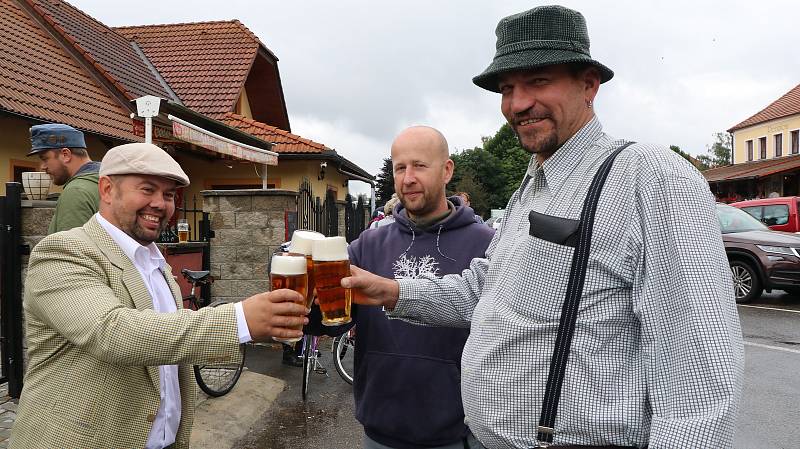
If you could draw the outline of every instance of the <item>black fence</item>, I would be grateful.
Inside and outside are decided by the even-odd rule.
[[[337,236],[339,217],[338,210],[336,206],[335,193],[331,190],[327,190],[324,203],[318,197],[314,197],[310,183],[306,178],[301,183],[298,190],[297,203],[297,221],[298,229],[303,229],[314,230],[328,236]]]
[[[314,230],[328,236],[339,236],[339,211],[336,204],[336,193],[332,190],[326,190],[324,203],[320,198],[313,195],[311,185],[308,179],[304,179],[299,186],[297,200],[297,229],[303,229]],[[367,207],[363,197],[359,197],[357,203],[353,203],[353,197],[347,194],[344,208],[344,214],[345,236],[348,242],[355,240],[365,228]]]
[[[182,206],[177,207],[174,217],[176,223],[178,219],[185,219],[189,224],[189,232],[188,241],[193,242],[209,242],[213,236],[213,232],[210,226],[209,213],[203,211],[202,208],[198,208],[197,199],[196,194],[192,199],[192,207],[188,208],[188,201],[186,197],[183,198]],[[178,237],[176,225],[172,225],[163,231],[158,240],[158,243],[178,243]]]
[[[345,228],[346,238],[348,242],[354,241],[366,227],[366,217],[367,207],[365,199],[363,196],[359,196],[357,202],[354,202],[352,196],[348,194],[346,197],[345,212]]]
[[[30,253],[30,248],[24,243],[21,233],[21,199],[22,187],[20,183],[10,182],[6,184],[6,196],[0,198],[0,350],[2,361],[2,373],[0,373],[0,383],[8,382],[8,395],[17,399],[21,393],[23,377],[23,347],[22,274],[22,257]]]

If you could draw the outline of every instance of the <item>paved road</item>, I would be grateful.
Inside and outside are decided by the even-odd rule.
[[[766,294],[756,302],[738,307],[745,341],[746,362],[744,392],[735,444],[735,448],[786,449],[800,447],[800,409],[798,402],[800,395],[800,299],[778,292]]]
[[[754,303],[738,307],[745,341],[746,360],[744,393],[735,442],[736,449],[794,449],[800,447],[800,407],[798,403],[800,396],[800,299],[788,295],[780,290],[764,296]],[[276,348],[256,348],[258,355],[251,356],[248,366],[255,371],[286,380],[289,386],[278,398],[270,412],[236,448],[247,449],[284,449],[305,448],[348,449],[361,447],[361,426],[354,420],[351,388],[341,380],[331,367],[331,378],[318,375],[313,376],[309,401],[305,404],[301,402],[299,387],[301,374],[299,369],[286,367],[280,364],[280,351]],[[330,361],[330,352],[325,354],[326,361]]]
[[[281,364],[281,351],[279,346],[269,347],[252,347],[248,349],[248,360],[246,364],[251,370],[287,381],[287,387],[278,397],[265,417],[255,425],[250,434],[235,445],[235,449],[291,449],[306,448],[349,449],[360,448],[362,441],[362,427],[355,419],[353,414],[354,406],[351,386],[341,379],[331,363],[330,339],[322,341],[323,363],[328,366],[329,377],[320,374],[312,373],[308,400],[304,403],[301,398],[301,368],[285,366]]]

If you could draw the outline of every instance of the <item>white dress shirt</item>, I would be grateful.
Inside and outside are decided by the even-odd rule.
[[[96,216],[99,223],[109,234],[135,266],[140,273],[153,302],[153,309],[159,313],[173,313],[177,311],[176,300],[173,296],[164,276],[165,260],[155,243],[143,246],[97,213]],[[181,418],[181,400],[177,365],[160,365],[159,369],[160,391],[160,405],[147,440],[145,449],[162,449],[174,443]],[[239,339],[242,344],[251,340],[241,304],[236,302],[235,306]]]

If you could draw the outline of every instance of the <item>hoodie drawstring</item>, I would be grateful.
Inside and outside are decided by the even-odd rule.
[[[439,226],[436,238],[436,248],[439,254],[446,259],[451,261],[456,262],[456,260],[452,258],[445,255],[441,250],[439,245],[440,237],[441,233],[443,229],[443,225],[439,225]],[[415,241],[416,234],[415,233],[414,226],[408,226],[412,234],[412,239],[409,245],[401,254],[401,256],[406,255],[412,247]]]
[[[456,262],[456,260],[445,255],[442,252],[439,245],[439,241],[440,235],[443,229],[443,225],[440,225],[437,233],[436,246],[437,250],[441,256],[454,262]],[[412,238],[412,243],[413,241],[413,236]]]

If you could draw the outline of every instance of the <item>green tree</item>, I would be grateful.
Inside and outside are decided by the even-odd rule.
[[[675,145],[670,145],[670,149],[678,154],[691,163],[699,170],[704,170],[709,168],[707,164],[699,159],[700,158],[695,158],[680,149],[680,147]]]
[[[732,138],[731,134],[723,132],[718,132],[714,134],[715,138],[715,142],[711,146],[707,147],[707,154],[701,155],[697,158],[709,168],[731,165],[732,143]]]
[[[489,203],[487,194],[481,185],[477,181],[475,175],[470,168],[463,170],[459,180],[454,186],[453,193],[458,192],[467,192],[470,196],[470,204],[477,214],[483,217],[487,217],[489,213]]]
[[[521,148],[513,131],[509,125],[504,124],[494,136],[482,138],[482,146],[462,151],[451,156],[455,163],[455,170],[453,178],[448,185],[448,190],[453,191],[463,190],[469,192],[471,196],[475,196],[477,192],[485,196],[486,206],[480,205],[478,213],[483,214],[494,208],[504,208],[513,192],[517,189],[524,175],[531,157],[526,151]],[[457,188],[465,177],[470,177],[477,185],[474,191]]]
[[[376,205],[380,206],[386,203],[391,197],[394,192],[394,184],[392,164],[391,158],[388,157],[383,160],[383,164],[380,171],[376,177],[376,183],[375,187],[376,191]]]

